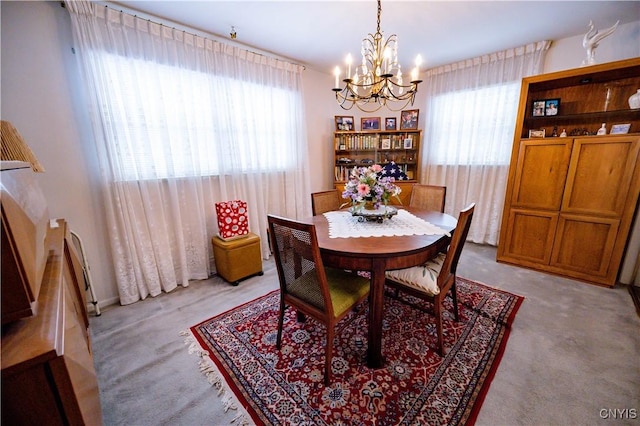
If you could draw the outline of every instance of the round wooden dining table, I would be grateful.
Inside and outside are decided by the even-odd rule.
[[[367,365],[372,368],[381,368],[384,364],[382,349],[382,325],[384,310],[384,297],[385,271],[389,270],[406,268],[419,265],[434,257],[450,243],[450,237],[443,235],[418,235],[400,236],[329,238],[329,223],[324,215],[317,215],[309,220],[315,225],[319,247],[324,265],[336,268],[361,271],[371,271],[371,283],[369,301],[369,319]],[[457,222],[456,218],[443,213],[410,207],[400,207],[420,218],[450,233],[455,229]]]

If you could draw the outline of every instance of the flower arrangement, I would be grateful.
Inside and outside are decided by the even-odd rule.
[[[382,177],[380,173],[383,169],[380,165],[376,164],[367,167],[354,167],[350,174],[349,180],[345,186],[342,197],[351,201],[352,205],[357,206],[364,207],[367,202],[371,202],[376,210],[381,204],[387,205],[391,197],[395,197],[400,201],[398,195],[401,191],[401,188],[394,184],[396,178],[392,177]]]

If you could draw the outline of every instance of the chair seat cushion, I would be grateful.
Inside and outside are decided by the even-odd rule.
[[[370,282],[369,280],[354,273],[350,273],[343,270],[325,267],[325,271],[328,283],[335,316],[338,317],[353,306],[356,302],[368,294],[370,289]]]
[[[435,296],[441,293],[437,283],[437,279],[447,254],[440,253],[437,257],[428,261],[423,265],[398,270],[386,271],[386,278],[417,290],[421,291],[430,296]]]
[[[346,311],[352,308],[355,303],[363,297],[367,295],[370,287],[369,280],[352,273],[346,272],[343,270],[325,267],[325,272],[327,279],[335,317],[338,317]],[[319,309],[324,310],[324,305],[320,287],[317,283],[317,276],[315,270],[311,270],[306,273],[288,286],[288,292],[293,295],[311,304]],[[315,281],[315,285],[310,285],[309,280]]]

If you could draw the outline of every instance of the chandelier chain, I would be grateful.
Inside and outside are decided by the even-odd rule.
[[[378,5],[377,10],[377,32],[378,34],[381,33],[380,27],[381,21],[381,0],[378,0],[377,5]]]

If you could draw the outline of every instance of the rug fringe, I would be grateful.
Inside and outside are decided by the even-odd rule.
[[[199,368],[201,372],[212,386],[217,389],[217,395],[221,400],[225,412],[228,412],[229,409],[238,410],[239,404],[234,394],[228,387],[223,377],[217,367],[210,358],[208,352],[201,347],[191,330],[183,330],[178,333],[184,337],[184,344],[188,346],[188,353],[197,355],[200,358],[198,362]],[[242,406],[237,415],[231,421],[231,423],[236,423],[240,426],[249,426],[253,424],[248,414]]]

